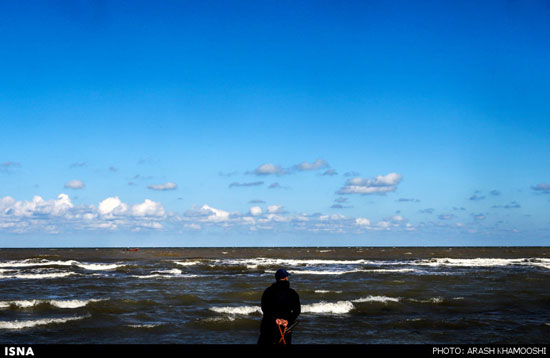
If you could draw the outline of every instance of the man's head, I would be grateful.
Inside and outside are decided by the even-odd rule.
[[[288,280],[288,277],[291,275],[284,269],[278,269],[275,274],[275,279],[278,281],[284,280]]]

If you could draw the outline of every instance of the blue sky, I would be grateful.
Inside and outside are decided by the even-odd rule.
[[[413,1],[229,1],[82,1],[1,2],[0,6],[0,246],[149,246],[502,245],[547,245],[550,232],[550,44],[550,4],[546,1]]]

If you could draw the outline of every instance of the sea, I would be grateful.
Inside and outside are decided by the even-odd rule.
[[[274,282],[274,272],[282,267],[291,273],[290,284],[299,294],[302,310],[293,334],[293,344],[547,344],[550,337],[550,247],[319,247],[245,248],[220,247],[215,248],[56,248],[0,249],[0,342],[15,344],[253,344],[257,342],[262,314],[260,304],[262,292]]]

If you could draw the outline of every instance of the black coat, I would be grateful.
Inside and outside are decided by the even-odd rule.
[[[281,337],[278,326],[275,322],[276,319],[284,319],[288,321],[290,326],[297,318],[301,311],[299,296],[290,286],[289,282],[282,280],[274,283],[264,291],[261,300],[261,307],[263,314],[260,330],[260,337],[258,343],[263,344],[274,344],[278,343]],[[290,344],[291,340],[291,332],[285,335],[285,343]]]

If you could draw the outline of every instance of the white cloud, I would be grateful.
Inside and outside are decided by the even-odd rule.
[[[326,168],[330,165],[324,160],[319,158],[313,162],[312,163],[304,162],[294,166],[294,169],[301,171],[308,171],[317,170],[319,169]]]
[[[117,196],[112,196],[100,201],[97,205],[86,205],[74,206],[67,194],[61,194],[56,198],[49,201],[37,196],[28,201],[18,201],[11,197],[0,198],[0,232],[19,233],[31,232],[58,233],[74,231],[123,231],[132,232],[150,230],[179,233],[187,231],[207,230],[218,228],[225,230],[250,230],[262,232],[294,233],[298,232],[348,234],[367,233],[371,231],[391,230],[400,231],[415,229],[403,216],[397,215],[386,218],[374,224],[371,220],[364,217],[355,217],[338,214],[327,214],[289,213],[280,205],[270,205],[265,208],[254,206],[244,213],[226,211],[207,205],[195,206],[183,214],[167,212],[161,203],[148,199],[134,204],[126,203]]]
[[[282,169],[280,165],[275,165],[271,163],[267,163],[267,164],[260,165],[259,167],[254,170],[254,174],[259,175],[281,175],[288,174],[286,170]]]
[[[134,205],[132,208],[132,214],[136,216],[164,216],[165,212],[164,208],[161,203],[151,201],[150,199],[146,199],[143,203]]]
[[[389,230],[391,226],[391,223],[387,221],[381,220],[376,225],[377,227],[382,229]]]
[[[65,183],[64,187],[70,189],[82,189],[86,186],[85,185],[82,181],[78,180],[74,179],[76,180],[72,180],[66,183]]]
[[[184,227],[189,228],[195,230],[200,230],[202,229],[201,225],[195,223],[191,223],[189,224],[184,224]]]
[[[384,176],[380,175],[373,178],[363,178],[357,177],[347,180],[345,185],[336,193],[341,194],[377,194],[381,193],[392,192],[396,190],[397,186],[402,181],[402,175],[395,173],[391,173]]]
[[[154,185],[149,185],[148,188],[152,190],[161,191],[173,190],[177,189],[177,184],[172,182],[168,182],[164,184]]]
[[[101,215],[106,215],[115,214],[120,215],[126,213],[128,209],[128,205],[122,202],[118,197],[110,197],[106,199],[99,203],[98,210]]]
[[[365,218],[362,218],[360,217],[355,219],[355,223],[360,226],[369,226],[371,225],[371,221],[369,219]]]
[[[282,211],[282,206],[280,205],[271,205],[267,207],[267,212],[270,213],[277,213]]]
[[[310,163],[305,161],[299,164],[294,165],[289,169],[285,169],[278,165],[271,163],[261,165],[254,170],[252,174],[263,176],[268,175],[284,175],[288,174],[293,171],[312,171],[330,167],[329,165],[325,160],[318,158],[314,162]],[[326,173],[328,175],[334,175],[337,173],[333,170]]]
[[[211,207],[206,204],[199,208],[194,207],[185,213],[185,218],[189,221],[200,222],[209,223],[207,222],[215,223],[224,222],[230,220],[230,214],[229,212]]]
[[[396,215],[392,217],[392,221],[397,223],[407,220],[402,216],[400,215]]]
[[[258,206],[255,206],[250,208],[250,214],[254,216],[257,216],[262,214],[262,208]]]
[[[38,196],[33,197],[32,201],[17,201],[9,196],[5,197],[0,200],[0,213],[11,216],[18,217],[28,217],[42,215],[52,215],[57,216],[65,214],[69,209],[73,208],[73,204],[67,194],[59,194],[58,199],[45,201],[42,197]]]

